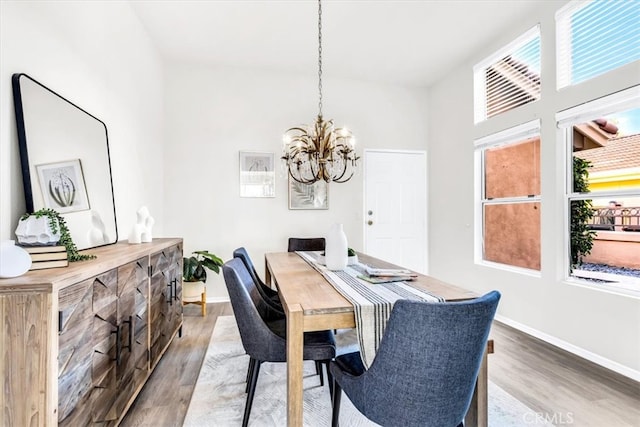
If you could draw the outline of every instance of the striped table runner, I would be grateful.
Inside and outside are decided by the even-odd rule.
[[[297,251],[296,253],[300,256],[327,279],[339,293],[352,303],[354,307],[356,328],[361,351],[362,361],[367,369],[372,362],[382,338],[395,301],[405,299],[424,301],[443,302],[444,299],[412,286],[407,282],[395,282],[376,284],[372,284],[356,277],[364,273],[364,264],[349,265],[344,271],[331,271],[317,261],[321,253],[317,251]]]

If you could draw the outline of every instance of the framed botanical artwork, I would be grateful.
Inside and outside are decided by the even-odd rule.
[[[248,152],[240,151],[240,197],[275,197],[275,182],[274,153],[262,152]]]
[[[36,165],[36,168],[45,207],[55,210],[60,213],[67,213],[81,211],[90,209],[86,186],[80,159]]]
[[[289,197],[289,209],[294,210],[304,210],[329,209],[329,187],[328,183],[322,180],[316,182],[312,184],[303,184],[293,180],[289,175],[289,183],[288,187]]]

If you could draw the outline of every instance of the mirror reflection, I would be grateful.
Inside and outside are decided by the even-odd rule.
[[[117,242],[117,230],[106,125],[103,122],[25,74],[14,74],[12,79],[26,206],[29,213],[45,208],[51,208],[62,214],[78,249],[85,249]]]

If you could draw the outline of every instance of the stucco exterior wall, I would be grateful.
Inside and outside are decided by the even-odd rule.
[[[640,269],[640,232],[613,232],[601,231],[597,233],[591,253],[582,260],[588,263],[604,264],[617,267],[625,267],[635,269]]]

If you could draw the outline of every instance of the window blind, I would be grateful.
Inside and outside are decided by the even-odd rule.
[[[540,33],[539,26],[536,26],[510,44],[479,63],[474,68],[474,112],[475,124],[494,116],[536,100],[540,99]]]
[[[557,85],[558,89],[579,83],[640,59],[640,2],[636,0],[593,0],[589,1],[577,0],[571,2],[556,13],[556,25]]]

